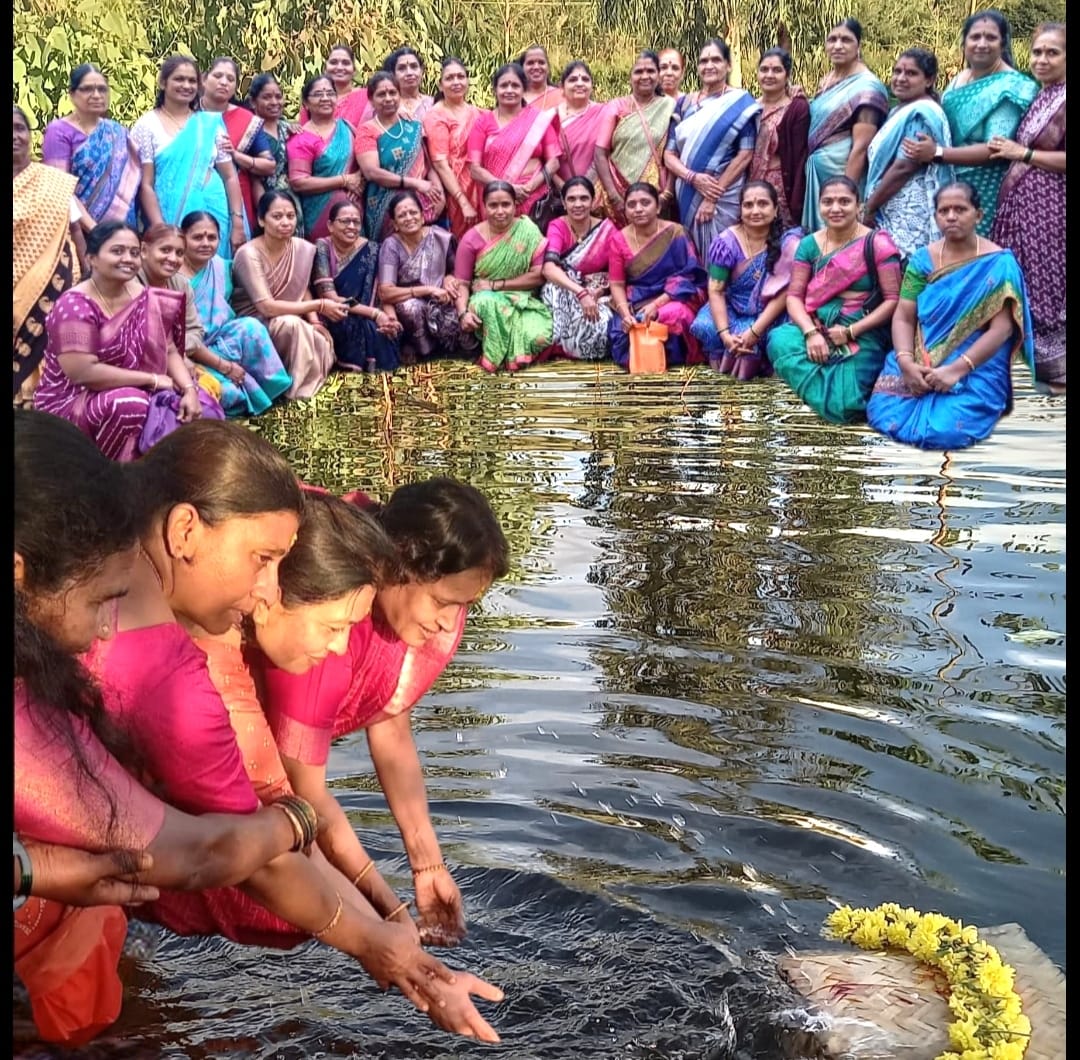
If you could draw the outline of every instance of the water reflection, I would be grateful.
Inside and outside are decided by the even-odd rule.
[[[597,367],[555,365],[513,379],[487,378],[459,365],[417,370],[392,381],[349,379],[312,403],[291,406],[254,424],[287,452],[302,477],[337,490],[364,487],[381,496],[412,478],[445,472],[467,478],[491,495],[512,541],[515,570],[476,610],[457,661],[414,719],[440,834],[463,879],[476,931],[460,960],[504,985],[509,999],[492,1014],[514,1057],[703,1056],[719,1019],[715,999],[748,949],[815,946],[830,901],[902,901],[987,925],[1015,920],[1060,964],[1065,965],[1064,403],[1036,397],[1017,377],[1017,409],[981,447],[948,456],[902,449],[863,430],[824,426],[775,385],[737,386],[703,373],[631,379]],[[361,982],[346,964],[309,949],[290,961],[211,942],[172,941],[152,965],[123,1031],[166,1056],[469,1056],[480,1051],[442,1037]],[[329,773],[354,823],[403,890],[409,877],[361,736],[338,742]]]

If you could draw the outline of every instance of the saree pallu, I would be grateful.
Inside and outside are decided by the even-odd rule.
[[[107,457],[125,462],[134,459],[151,400],[149,391],[130,386],[94,391],[70,381],[57,359],[61,353],[93,353],[101,364],[165,376],[170,343],[177,351],[184,351],[185,297],[178,291],[145,287],[128,305],[111,317],[106,317],[102,308],[78,291],[70,291],[60,297],[46,321],[48,339],[41,382],[34,396],[34,408],[68,419],[93,441]]]
[[[1056,386],[1066,385],[1065,346],[1066,310],[1065,173],[1055,173],[1017,160],[1010,165],[1000,191],[997,213],[990,238],[1011,250],[1023,271],[1034,328],[1035,372],[1037,381]],[[1023,146],[1046,151],[1065,151],[1066,123],[1066,84],[1043,87],[1021,122],[1014,138]]]
[[[622,198],[632,183],[646,181],[660,188],[663,170],[663,156],[675,107],[675,99],[660,95],[641,108],[632,95],[614,100],[608,105],[614,121],[609,141],[601,134],[596,145],[609,150],[609,167],[615,189]],[[619,225],[625,225],[626,220],[613,205],[608,204],[608,216]]]
[[[79,265],[71,235],[71,207],[77,179],[73,176],[37,162],[32,162],[13,179],[13,398],[20,401],[31,399],[38,371],[47,346],[46,320],[57,299],[80,279]]]
[[[500,129],[492,112],[483,112],[474,124],[469,143],[469,160],[479,164],[496,178],[513,183],[522,183],[534,174],[544,163],[545,145],[554,141],[557,150],[557,137],[555,133],[558,111],[531,105],[522,109],[521,113]],[[531,206],[547,192],[546,181],[517,206],[517,214],[526,216]]]
[[[480,210],[479,193],[469,169],[468,142],[470,134],[480,112],[476,107],[466,104],[463,118],[453,115],[441,103],[436,105],[423,116],[423,127],[429,156],[433,162],[445,161],[449,166],[461,190],[478,214]],[[447,193],[446,210],[452,233],[460,241],[471,225],[464,217],[460,203]]]
[[[919,248],[939,239],[940,233],[935,220],[934,199],[938,189],[954,180],[952,166],[942,162],[932,162],[920,167],[875,214],[876,226],[888,230],[905,261]],[[868,166],[864,198],[869,199],[893,163],[902,156],[901,147],[904,139],[924,134],[945,147],[952,146],[951,132],[943,108],[933,99],[926,98],[896,107],[869,144],[867,152]]]
[[[1034,80],[1014,70],[1007,70],[955,87],[955,79],[942,93],[941,104],[950,124],[953,145],[959,147],[985,143],[995,135],[1014,140],[1020,121],[1038,93],[1038,85]],[[996,214],[999,194],[1009,163],[1003,161],[974,166],[954,166],[955,180],[969,182],[979,193],[984,214],[977,230],[980,235],[989,236]]]
[[[1013,331],[992,356],[962,377],[949,392],[912,395],[900,370],[895,352],[889,353],[867,405],[867,420],[872,428],[898,442],[934,450],[953,450],[967,447],[988,437],[999,419],[1012,409],[1011,361],[1020,352],[1032,368],[1032,329],[1023,275],[1011,250],[998,251],[935,271],[928,248],[921,248],[911,259],[901,296],[915,298],[917,317],[914,354],[918,362],[939,367],[956,362],[978,340],[993,317],[1005,307],[1014,321]]]
[[[590,174],[595,173],[595,148],[599,131],[605,115],[605,107],[597,102],[590,102],[586,110],[569,120],[560,120],[559,136],[562,149],[562,156],[558,173],[564,181],[576,176],[590,176],[595,185],[595,179]]]
[[[764,180],[775,188],[779,199],[781,220],[785,228],[798,227],[801,223],[805,191],[807,144],[809,121],[809,104],[800,86],[792,86],[790,96],[780,103],[773,105],[762,105],[754,151],[748,171],[748,180]]]
[[[308,166],[312,176],[322,178],[340,176],[350,171],[353,157],[354,135],[349,124],[339,117],[333,134],[327,142],[314,133],[304,130],[289,138],[286,147],[289,163],[299,161]],[[356,202],[345,190],[303,194],[295,193],[303,215],[303,228],[306,239],[311,240],[329,235],[328,218],[330,208],[335,202],[345,199]]]
[[[262,254],[255,242],[246,244],[238,251],[232,274],[237,285],[233,293],[233,307],[238,316],[255,318],[264,324],[292,382],[285,396],[292,399],[313,397],[325,382],[334,364],[333,343],[304,318],[291,314],[269,318],[262,316],[257,307],[258,302],[269,299],[298,302],[310,297],[309,290],[316,248],[312,243],[293,237],[286,252],[276,264],[271,264]]]
[[[246,108],[239,106],[233,106],[222,114],[224,124],[235,151],[249,154],[254,140],[262,128],[263,121]],[[237,166],[236,170],[242,198],[248,234],[257,230],[258,220],[256,216],[251,173]]]
[[[823,365],[810,360],[806,351],[806,341],[797,325],[790,323],[771,329],[767,341],[767,353],[775,371],[816,414],[832,423],[852,423],[864,419],[866,404],[884,362],[889,336],[887,327],[860,334],[854,342],[835,348]],[[854,324],[866,315],[865,305],[874,292],[866,267],[865,239],[872,238],[874,258],[879,278],[886,265],[897,268],[898,252],[887,232],[879,231],[857,238],[827,256],[822,256],[813,236],[805,237],[796,252],[796,264],[810,264],[812,272],[803,302],[810,315],[821,328]],[[849,292],[847,301],[840,297]]]
[[[479,344],[476,335],[462,333],[454,301],[440,304],[429,298],[409,298],[396,304],[394,308],[403,330],[400,340],[400,356],[402,363],[415,363],[417,358],[429,359],[440,354],[449,355],[464,351],[474,351]],[[429,227],[415,253],[410,253],[395,234],[380,245],[378,283],[401,287],[432,286],[442,288],[447,274],[452,271],[451,235],[443,229]]]
[[[730,88],[716,96],[686,95],[679,99],[673,118],[673,125],[667,145],[690,170],[719,178],[741,150],[754,150],[761,107],[745,90]],[[714,239],[725,229],[739,220],[741,192],[745,179],[745,173],[716,201],[712,220],[698,221],[698,214],[706,200],[692,185],[680,180],[675,181],[680,218],[701,258],[705,256]]]
[[[136,224],[138,194],[141,181],[141,168],[127,128],[110,119],[101,119],[94,131],[72,152],[70,172],[79,179],[75,194],[95,222],[122,221],[132,226]]]
[[[377,151],[379,167],[401,177],[427,179],[427,159],[424,146],[422,122],[400,117],[391,130],[385,130],[377,121],[366,124],[358,131],[355,152],[357,156],[373,148]],[[388,213],[390,200],[402,189],[396,187],[388,188],[369,180],[364,190],[363,232],[366,238],[376,240],[386,239],[393,231],[393,223]],[[420,200],[424,223],[431,224],[440,214],[441,210],[427,196],[416,193]]]
[[[709,273],[711,279],[724,279],[725,285],[723,290],[729,329],[740,336],[752,325],[768,303],[785,291],[790,281],[794,253],[802,237],[801,229],[787,230],[781,237],[781,254],[770,272],[766,272],[767,248],[751,258],[745,257],[732,229],[728,229],[715,241],[709,252]],[[768,331],[757,341],[751,353],[736,356],[725,348],[712,316],[710,303],[706,301],[697,314],[690,332],[701,344],[713,369],[744,380],[773,374],[765,353]],[[770,326],[770,330],[787,322],[785,312]]]
[[[642,305],[666,293],[672,300],[660,308],[657,319],[670,329],[665,349],[668,366],[699,363],[704,360],[697,340],[689,330],[702,303],[706,277],[691,240],[681,225],[663,222],[655,237],[636,252],[629,246],[624,232],[618,232],[612,238],[610,279],[614,282],[625,282],[629,306],[636,315]],[[628,368],[630,355],[629,335],[623,330],[621,320],[613,314],[608,326],[608,335],[612,358],[620,367]]]
[[[332,288],[341,296],[355,299],[362,306],[374,306],[379,252],[379,244],[369,240],[346,258],[339,258],[329,239],[320,239],[316,244],[312,282],[316,292]],[[373,320],[351,313],[339,321],[325,323],[333,339],[336,361],[339,367],[362,372],[393,371],[399,366],[399,343],[379,333]]]
[[[526,367],[551,343],[552,321],[548,308],[529,291],[486,291],[472,293],[468,306],[482,321],[480,366],[491,373],[503,369],[514,371]],[[519,217],[503,236],[488,244],[476,257],[474,277],[487,280],[514,279],[528,272],[545,237],[529,218]],[[537,113],[551,115],[551,111]]]
[[[547,260],[555,259],[571,280],[588,288],[597,299],[598,319],[592,322],[584,317],[580,302],[574,293],[554,283],[546,282],[541,292],[541,299],[551,312],[553,324],[552,345],[558,348],[557,352],[570,359],[596,361],[608,356],[608,330],[612,315],[608,272],[612,240],[617,230],[610,220],[605,219],[596,224],[581,242],[576,243],[565,219],[559,217],[549,227]]]
[[[888,93],[881,81],[870,72],[857,72],[815,96],[810,102],[810,125],[807,145],[809,153],[806,163],[806,182],[802,221],[802,228],[808,232],[818,231],[824,224],[818,209],[818,201],[823,183],[831,177],[843,175],[852,149],[852,130],[858,110],[871,107],[883,120],[888,112]],[[864,180],[858,182],[861,199]]]
[[[266,411],[274,400],[288,390],[292,382],[264,324],[251,317],[237,317],[230,304],[232,290],[231,267],[216,257],[190,280],[196,307],[205,329],[205,345],[215,354],[242,367],[245,373],[243,383],[239,384],[211,368],[204,368],[218,383],[221,391],[218,398],[228,417],[256,415]]]
[[[225,130],[221,114],[196,111],[190,117],[179,133],[154,156],[154,187],[164,223],[179,226],[184,216],[193,211],[204,210],[214,217],[222,236],[217,254],[226,260],[232,259],[232,249],[228,235],[231,230],[231,217],[223,179],[216,168],[219,135]]]

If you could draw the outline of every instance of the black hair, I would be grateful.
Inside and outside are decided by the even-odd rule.
[[[81,84],[85,77],[91,73],[99,73],[107,81],[103,72],[95,65],[88,62],[80,65],[73,70],[69,77],[69,83],[68,92],[75,92]]]
[[[789,52],[783,47],[776,46],[768,49],[760,56],[758,67],[767,58],[775,57],[779,60],[786,73],[790,76],[792,68],[792,58]]]
[[[198,223],[208,221],[213,222],[220,238],[220,225],[216,217],[210,212],[203,210],[196,210],[188,213],[183,217],[179,226],[181,231],[185,234]]]
[[[75,718],[86,722],[106,747],[125,765],[134,766],[130,743],[109,720],[100,690],[80,660],[34,619],[44,598],[58,598],[74,585],[96,576],[109,558],[132,549],[137,543],[136,513],[124,466],[105,457],[89,438],[68,421],[43,412],[16,410],[14,414],[14,549],[23,561],[23,583],[14,591],[14,646],[15,676],[25,690],[28,709],[61,740],[74,761],[76,786],[91,783],[99,788],[110,807],[109,831],[116,823],[117,807],[113,794],[92,771],[86,758],[82,736],[76,733]]]
[[[750,180],[745,183],[740,193],[740,207],[743,197],[749,189],[758,188],[766,191],[776,211],[767,236],[767,250],[765,264],[766,273],[771,275],[775,265],[780,259],[782,248],[782,238],[784,231],[784,226],[779,207],[779,197],[775,187],[767,181],[761,180]]]
[[[416,192],[410,189],[407,189],[396,192],[389,201],[387,209],[387,215],[393,220],[398,206],[403,202],[410,200],[414,202],[422,214],[423,210],[423,206]]]
[[[491,83],[493,91],[496,90],[499,82],[506,74],[511,73],[520,81],[523,91],[527,85],[527,80],[523,69],[519,62],[512,62],[501,65],[493,74]],[[524,99],[521,104],[524,105]]]
[[[858,202],[860,198],[858,186],[852,179],[843,174],[839,174],[828,178],[822,182],[819,191],[819,199],[827,187],[838,184],[844,187],[854,195]]]
[[[275,202],[281,200],[287,201],[295,210],[299,218],[300,212],[297,201],[291,193],[283,190],[273,189],[265,192],[260,198],[256,206],[257,219],[261,222]]]
[[[515,190],[514,185],[504,180],[498,179],[489,182],[484,186],[483,191],[482,200],[485,204],[489,197],[496,192],[504,192],[510,194],[511,198],[515,197]]]
[[[524,62],[529,53],[536,50],[543,52],[545,60],[548,66],[548,73],[547,84],[552,86],[551,75],[551,65],[549,57],[545,47],[538,43],[533,43],[524,49],[515,61],[518,66],[524,71]],[[523,83],[527,86],[528,82],[527,80]]]
[[[340,198],[332,204],[328,212],[328,221],[331,222],[335,221],[343,208],[351,207],[360,211],[362,218],[362,211],[357,203],[351,199],[347,198]]]
[[[158,89],[156,93],[154,105],[155,109],[163,107],[165,98],[164,85],[176,70],[185,65],[190,65],[195,69],[197,83],[200,77],[200,71],[196,60],[192,57],[179,54],[175,54],[163,61],[160,68],[158,80]],[[197,90],[189,106],[191,110],[197,110],[200,93]]]
[[[436,477],[427,480],[402,486],[395,490],[386,504],[373,506],[373,514],[393,542],[398,553],[401,580],[427,583],[473,569],[485,570],[495,581],[509,572],[509,547],[497,517],[484,495],[474,487],[449,477]]]
[[[273,73],[265,72],[256,75],[252,80],[248,89],[247,98],[253,105],[264,88],[271,84],[278,85],[280,89],[280,83]]]
[[[961,33],[961,40],[962,48],[970,31],[976,22],[988,19],[995,24],[1001,36],[1002,42],[1002,60],[1011,67],[1015,65],[1012,49],[1012,36],[1010,24],[1002,12],[996,9],[985,9],[972,13],[963,23]]]
[[[932,86],[937,77],[938,71],[938,60],[935,54],[925,49],[914,47],[905,50],[898,55],[898,60],[904,58],[911,59],[922,73],[932,83],[928,93],[932,98],[937,99],[937,95]]]
[[[629,185],[623,197],[624,202],[628,199],[630,195],[636,192],[644,192],[650,195],[659,206],[659,191],[652,183],[644,181],[638,181]]]
[[[848,29],[853,35],[858,43],[861,44],[863,33],[862,27],[858,20],[852,17],[848,17],[834,24],[833,29],[841,27]]]
[[[303,86],[301,90],[301,100],[305,105],[315,85],[320,81],[327,80],[333,89],[333,82],[326,73],[321,73],[309,79]]]
[[[981,198],[976,188],[969,181],[957,180],[941,186],[935,192],[933,203],[936,212],[938,205],[939,199],[943,192],[959,189],[964,192],[973,208],[977,210],[982,210]]]
[[[378,589],[397,573],[397,554],[393,543],[376,519],[361,507],[320,491],[306,491],[303,511],[295,543],[281,562],[278,573],[282,604],[288,608],[338,599],[369,585]]]
[[[391,83],[397,91],[397,83],[394,74],[382,68],[371,75],[366,84],[366,90],[370,101],[379,85],[385,82]]]
[[[449,66],[455,65],[460,66],[468,78],[468,69],[464,61],[455,56],[445,56],[440,63],[440,82],[441,77]],[[440,86],[435,93],[433,100],[434,103],[438,103],[445,98],[443,91]]]
[[[578,69],[583,69],[592,81],[594,79],[593,74],[587,63],[583,60],[572,60],[563,70],[561,74],[559,84],[563,85],[569,76]]]
[[[31,126],[29,119],[25,111],[17,105],[13,105],[13,114],[18,115],[29,130]]]
[[[343,43],[339,43],[332,46],[327,52],[327,60],[334,51],[343,51],[347,53],[351,62],[355,65],[355,54],[353,50],[349,45]]]
[[[170,511],[179,504],[192,504],[201,520],[212,527],[232,518],[286,511],[302,514],[304,503],[302,491],[285,457],[270,442],[235,422],[205,419],[194,421],[165,436],[127,468],[133,481],[140,511],[141,533],[151,529],[156,519],[166,519]]]
[[[424,61],[420,55],[410,46],[403,46],[390,53],[383,62],[381,69],[393,75],[396,75],[396,66],[399,60],[406,55],[410,55],[416,58],[423,72],[426,68]]]
[[[85,236],[86,251],[88,255],[97,255],[108,240],[121,230],[127,230],[139,238],[138,232],[130,225],[123,221],[113,220],[99,223],[92,228]]]
[[[591,198],[595,199],[596,195],[596,190],[593,182],[583,175],[576,175],[565,181],[560,191],[560,198],[565,202],[566,192],[574,187],[582,187],[586,189]]]

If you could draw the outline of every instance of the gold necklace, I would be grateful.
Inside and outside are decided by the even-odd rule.
[[[836,244],[833,250],[839,250],[854,238],[859,226],[857,222],[852,228],[849,235]],[[826,228],[824,244],[822,251],[822,257],[827,256],[830,252],[830,244],[831,238],[828,230]]]
[[[976,234],[975,249],[974,254],[968,256],[949,263],[951,265],[961,264],[981,255],[981,242],[980,237]],[[945,268],[945,253],[946,241],[943,239],[938,255],[938,270]]]
[[[164,107],[160,107],[157,112],[162,122],[168,121],[175,134],[180,132],[186,124],[192,112],[189,110],[182,122],[167,112]]]
[[[100,302],[111,318],[117,311],[108,298],[103,294],[92,275],[90,276],[90,282]],[[126,293],[126,280],[120,294]]]
[[[743,241],[748,252],[748,257],[754,257],[765,248],[768,242],[768,235],[757,244],[750,236],[749,232],[741,222],[738,227],[743,239]]]
[[[657,235],[660,229],[658,222],[653,231],[645,236],[644,240],[639,242],[636,229],[632,226],[628,229],[628,242],[633,250],[637,253],[652,239]]]

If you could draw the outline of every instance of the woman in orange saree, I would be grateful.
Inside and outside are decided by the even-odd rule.
[[[423,115],[423,127],[430,161],[444,188],[450,229],[459,241],[479,218],[479,192],[470,171],[468,152],[468,141],[480,111],[466,101],[469,85],[467,70],[460,59],[450,57],[443,59],[439,93],[432,108]]]

